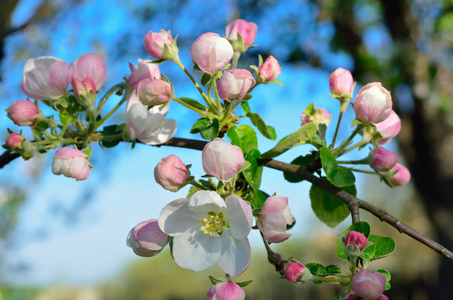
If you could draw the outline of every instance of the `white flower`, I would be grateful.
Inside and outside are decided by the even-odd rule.
[[[134,90],[128,100],[126,108],[126,114],[127,126],[131,140],[137,139],[142,142],[149,145],[157,145],[165,143],[173,137],[176,131],[177,127],[176,121],[172,119],[166,119],[165,116],[169,109],[169,104],[161,111],[159,111],[159,106],[155,106],[148,110],[139,100]]]
[[[158,221],[159,226],[164,233],[178,238],[173,247],[173,254],[175,261],[180,267],[196,271],[201,271],[216,263],[227,273],[233,276],[238,276],[249,266],[251,255],[250,245],[247,237],[251,229],[253,218],[251,209],[246,202],[236,195],[232,195],[223,200],[220,195],[212,191],[197,191],[190,199],[182,198],[171,202],[163,208]]]

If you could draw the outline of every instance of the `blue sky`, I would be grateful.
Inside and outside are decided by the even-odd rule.
[[[30,266],[30,271],[7,277],[9,281],[19,285],[62,283],[87,285],[101,281],[118,272],[135,257],[125,242],[128,231],[141,221],[158,217],[161,209],[167,202],[186,196],[188,187],[176,193],[165,191],[154,182],[153,169],[159,160],[171,154],[179,156],[184,163],[193,165],[191,172],[198,178],[204,174],[201,164],[201,152],[193,150],[139,145],[131,152],[129,144],[124,144],[115,149],[101,149],[95,146],[94,165],[89,180],[80,182],[61,176],[52,175],[49,164],[45,165],[40,181],[29,189],[29,199],[21,212],[14,253],[9,254],[12,262],[24,262]],[[110,1],[89,1],[73,12],[83,14],[84,23],[78,23],[70,18],[61,24],[60,30],[50,37],[53,45],[50,53],[36,53],[36,55],[52,55],[65,59],[68,63],[84,53],[100,50],[106,61],[108,76],[106,87],[118,81],[128,72],[127,61],[135,64],[137,57],[124,57],[121,63],[114,63],[108,51],[119,32],[125,30],[125,26],[135,29],[134,34],[145,36],[147,30],[157,31],[161,28],[168,29],[168,24],[155,22],[152,28],[135,28],[137,24],[126,9],[122,9],[120,0],[114,4]],[[285,86],[271,85],[261,86],[254,90],[250,104],[252,111],[259,113],[268,124],[274,126],[279,140],[301,126],[300,115],[306,106],[311,103],[325,108],[334,115],[328,133],[331,140],[338,112],[339,103],[330,97],[328,82],[329,72],[317,70],[305,65],[287,65],[282,62],[282,75],[278,78]],[[266,192],[288,197],[292,211],[297,223],[291,232],[295,235],[309,236],[315,225],[335,236],[348,226],[345,222],[337,229],[331,230],[316,220],[310,206],[307,183],[293,184],[284,181],[281,172],[265,169],[262,186]],[[4,109],[14,100],[25,98],[19,89],[23,63],[13,63],[15,47],[19,41],[12,37],[7,46],[7,58],[3,61],[2,72],[12,70],[0,85],[2,99],[0,110]],[[12,182],[27,184],[31,182],[26,172],[37,162],[32,159],[26,162],[18,159],[0,171],[0,183]],[[187,132],[196,119],[195,113],[173,103],[167,117],[175,119],[178,123],[177,137],[200,138]],[[177,95],[198,98],[197,92],[170,62],[161,65],[161,70],[174,81]],[[93,200],[81,208],[76,224],[69,223],[61,214],[54,213],[79,205],[85,192],[94,189]],[[287,162],[298,156],[310,152],[311,146],[298,146],[277,159]],[[272,30],[266,22],[257,22],[259,27],[256,44],[269,45],[266,34]],[[346,113],[338,140],[346,139],[354,113],[350,108]],[[25,1],[14,18],[17,24],[23,19],[36,1]],[[340,55],[333,58],[332,69],[339,67],[352,68],[350,60]],[[259,135],[259,149],[263,152],[273,147],[275,143]],[[180,50],[180,56],[187,67],[191,67],[188,47]],[[8,127],[14,130],[19,129],[3,115],[0,119],[2,131]],[[71,40],[74,36],[62,34],[72,26],[76,26],[79,33],[77,40]],[[254,249],[262,246],[257,232],[253,232],[251,238]],[[226,25],[227,15],[225,11],[217,24],[217,28]],[[100,36],[105,47],[96,48],[94,40]],[[276,47],[275,58],[286,50]],[[327,38],[330,29],[326,25],[323,29]],[[53,153],[45,154],[45,160],[50,161]],[[183,26],[178,22],[180,31],[172,30],[177,33],[184,32]],[[363,158],[368,153],[362,153],[357,158]],[[117,118],[121,121],[123,114],[119,114]],[[107,165],[107,171],[101,169]]]

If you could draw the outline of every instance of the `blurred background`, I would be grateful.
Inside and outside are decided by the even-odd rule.
[[[392,92],[395,109],[403,121],[401,133],[387,148],[398,152],[412,174],[411,184],[391,190],[371,175],[358,176],[358,197],[382,207],[405,223],[453,250],[453,125],[452,91],[453,2],[449,0],[220,0],[216,1],[186,0],[157,1],[146,0],[1,0],[0,5],[0,110],[6,109],[12,101],[26,99],[20,88],[22,67],[28,58],[49,55],[60,57],[69,63],[86,52],[95,52],[105,59],[107,70],[106,87],[113,85],[129,72],[128,63],[136,64],[138,58],[149,58],[142,44],[147,30],[171,29],[173,36],[179,34],[178,45],[183,63],[191,70],[190,45],[200,35],[208,31],[224,34],[226,25],[238,17],[258,24],[257,47],[240,58],[240,68],[258,64],[257,55],[273,55],[281,63],[283,89],[277,85],[261,86],[255,90],[250,105],[270,125],[274,126],[279,140],[299,128],[301,111],[310,103],[326,108],[333,115],[332,124],[336,123],[340,103],[331,99],[328,84],[329,74],[338,67],[349,69],[358,83],[356,90],[368,82],[379,81]],[[207,275],[224,276],[216,265],[200,274],[181,269],[173,262],[167,249],[154,258],[138,258],[126,245],[125,240],[130,229],[141,221],[158,217],[162,207],[170,201],[187,195],[188,187],[175,194],[164,190],[154,182],[153,170],[158,161],[169,154],[176,154],[187,164],[192,164],[192,175],[203,176],[200,151],[139,145],[132,151],[129,143],[111,149],[95,148],[91,162],[94,166],[88,181],[80,182],[52,174],[49,163],[53,153],[35,157],[25,162],[19,158],[0,169],[0,299],[92,300],[105,299],[202,299],[210,286]],[[372,224],[372,233],[392,237],[397,241],[397,250],[388,258],[372,263],[370,269],[387,268],[392,274],[392,288],[385,293],[391,300],[416,299],[451,299],[453,263],[363,211],[360,218]],[[281,172],[265,169],[261,188],[269,193],[288,197],[296,223],[287,242],[270,246],[285,258],[291,256],[303,263],[341,264],[334,251],[336,239],[350,224],[350,217],[333,230],[318,221],[311,210],[307,183],[292,184],[284,181]],[[329,299],[339,294],[338,286],[305,284],[297,286],[281,279],[267,260],[259,234],[252,232],[252,265],[238,280],[255,280],[245,289],[248,299]],[[197,91],[181,71],[170,63],[163,63],[160,70],[174,82],[177,96],[197,98]],[[177,137],[201,138],[187,133],[198,116],[174,103],[168,116],[178,121]],[[300,146],[289,151],[277,159],[287,162],[310,151],[310,146]],[[347,110],[338,140],[349,135],[354,112]],[[0,118],[2,140],[7,136],[6,128],[20,131],[4,114]],[[259,136],[259,148],[263,153],[276,143]],[[349,154],[351,158],[363,158],[369,153],[365,150]],[[111,123],[124,123],[124,112],[119,112]],[[329,140],[335,128],[328,128]],[[114,107],[116,99],[106,104]]]

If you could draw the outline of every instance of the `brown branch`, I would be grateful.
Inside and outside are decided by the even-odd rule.
[[[301,165],[290,164],[271,159],[267,159],[261,161],[264,166],[274,169],[290,173],[303,179],[332,194],[345,203],[351,211],[353,222],[359,221],[358,208],[366,210],[381,220],[395,227],[399,232],[407,235],[418,241],[444,256],[453,262],[453,253],[438,243],[434,241],[410,227],[388,213],[387,211],[354,196],[335,186],[328,181],[315,176],[307,170],[313,166],[309,165],[299,166]],[[162,145],[201,150],[206,145],[206,141],[195,140],[183,138],[173,138]],[[6,151],[0,158],[0,169],[20,155]],[[278,258],[274,261],[278,262]]]
[[[285,272],[287,261],[289,260],[282,260],[281,256],[280,254],[273,251],[272,250],[264,237],[263,233],[260,231],[261,236],[266,249],[267,253],[268,260],[270,264],[274,265],[275,268],[277,272],[279,272],[283,277]]]

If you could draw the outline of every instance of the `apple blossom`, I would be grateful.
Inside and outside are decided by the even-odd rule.
[[[127,239],[127,246],[133,249],[134,253],[140,256],[147,257],[154,256],[161,252],[164,247],[169,243],[170,237],[161,231],[158,225],[158,219],[152,219],[140,223],[130,230]]]
[[[188,178],[189,172],[185,164],[181,160],[180,158],[174,155],[170,155],[170,156],[163,158],[157,165],[154,170],[154,176],[157,183],[161,185],[164,189],[172,191],[176,191],[182,186],[183,186],[187,178]]]
[[[31,126],[37,123],[39,119],[40,114],[39,110],[35,104],[31,101],[27,100],[21,100],[19,101],[15,101],[6,109],[8,117],[18,126]]]
[[[213,191],[198,191],[189,198],[183,198],[172,201],[163,208],[159,218],[159,226],[164,233],[178,238],[173,247],[173,254],[175,261],[180,267],[196,271],[201,271],[216,263],[227,273],[233,276],[238,276],[249,266],[251,257],[250,245],[247,237],[251,229],[253,218],[252,211],[249,205],[238,196],[234,194],[229,196],[224,200],[220,195]]]
[[[346,247],[347,246],[356,246],[361,252],[365,247],[367,242],[367,238],[362,233],[355,231],[351,231],[346,235],[344,243]]]
[[[398,154],[386,149],[382,147],[378,147],[370,152],[369,158],[370,164],[375,170],[380,171],[387,171],[391,169],[395,166],[399,159],[399,155]]]
[[[328,126],[331,120],[332,116],[328,111],[323,108],[319,107],[315,109],[315,113],[312,115],[307,116],[307,115],[304,111],[301,115],[301,119],[303,125],[310,122],[314,122],[316,124],[324,124]]]
[[[64,96],[71,79],[72,74],[66,62],[59,58],[51,56],[43,56],[35,59],[31,58],[26,61],[22,75],[21,87],[23,92],[29,97],[34,99],[51,100],[59,99]]]
[[[203,34],[197,38],[191,47],[191,55],[193,62],[197,64],[202,71],[211,75],[223,70],[225,67],[231,60],[234,54],[233,48],[226,38],[221,38],[217,33],[208,32]]]
[[[401,120],[397,114],[392,110],[389,115],[386,119],[379,123],[375,124],[376,129],[379,133],[382,137],[378,139],[376,141],[380,146],[385,145],[389,143],[393,137],[395,137],[400,132],[401,126]]]
[[[74,90],[74,92],[78,100],[78,102],[81,106],[88,107],[92,105],[96,100],[97,91],[96,86],[94,82],[91,78],[87,77],[82,81],[75,77],[73,77],[71,81],[71,84]]]
[[[172,95],[171,87],[169,83],[163,80],[157,79],[142,79],[138,84],[136,92],[139,99],[142,104],[149,106],[159,105],[170,100]]]
[[[353,279],[352,284],[353,291],[355,297],[360,297],[364,300],[374,300],[378,299],[385,289],[386,280],[385,276],[377,272],[370,274],[366,269],[362,269],[356,273]]]
[[[231,70],[226,70],[221,77],[217,83],[217,87],[220,98],[227,101],[231,102],[231,100],[236,99],[241,100],[247,93],[255,84],[255,80],[252,74],[248,70],[242,69],[233,69]]]
[[[87,78],[91,80],[94,84],[96,91],[99,91],[104,83],[106,78],[106,68],[103,59],[99,55],[92,53],[86,53],[76,59],[71,63],[70,68],[72,72],[73,78],[71,84],[75,90],[76,88],[73,83],[75,78],[82,82],[86,82],[91,88],[92,84],[87,82]]]
[[[329,78],[329,83],[330,91],[335,95],[339,97],[343,97],[352,98],[352,96],[354,85],[352,74],[347,69],[339,68],[332,72]]]
[[[81,151],[68,147],[63,147],[55,152],[52,163],[52,171],[55,175],[59,175],[63,174],[65,177],[69,177],[78,180],[86,180],[89,176],[89,172],[88,155]]]
[[[173,39],[171,35],[171,30],[166,31],[162,29],[156,33],[157,32],[148,31],[145,37],[144,41],[144,45],[146,50],[149,55],[157,59],[172,59],[175,54],[177,54],[177,49],[178,48],[174,49],[173,44]],[[167,45],[168,53],[165,53],[165,45]]]
[[[292,217],[290,209],[288,205],[288,197],[272,196],[267,198],[264,202],[263,206],[259,215],[259,221],[257,222],[257,226],[263,234],[265,239],[272,243],[279,243],[285,241],[292,235],[286,232],[286,226],[292,224]]]
[[[138,64],[134,67],[130,62],[129,65],[131,73],[127,80],[129,85],[132,89],[136,88],[139,82],[144,79],[161,79],[161,75],[158,64],[152,63],[152,60],[148,59],[138,59]]]
[[[266,60],[258,69],[257,81],[261,83],[268,83],[276,79],[281,73],[281,68],[277,60],[271,55],[266,59]]]
[[[202,153],[202,159],[203,169],[207,174],[211,175],[224,182],[228,181],[240,171],[244,164],[244,159],[242,151],[240,147],[230,144],[219,138],[218,137],[204,146]]]
[[[389,182],[390,182],[392,186],[398,186],[405,185],[410,181],[411,175],[409,170],[399,162],[397,162],[395,166],[389,171],[391,174],[389,177]]]
[[[143,143],[150,145],[159,145],[165,143],[173,137],[176,131],[177,127],[176,121],[172,119],[164,118],[169,109],[170,103],[160,111],[158,106],[155,106],[148,110],[147,107],[140,102],[136,93],[132,92],[128,100],[126,107],[126,118],[128,131],[130,135],[131,140],[137,139]]]
[[[15,132],[11,133],[10,133],[5,142],[8,147],[12,150],[20,150],[23,148],[22,143],[24,140],[24,138],[20,135],[17,133],[13,133]]]
[[[222,282],[213,285],[207,294],[207,300],[245,300],[245,293],[243,289],[239,285],[234,282],[230,281]]]
[[[298,262],[292,262],[287,266],[285,270],[284,275],[287,280],[295,283],[298,282],[302,282],[302,280],[306,272],[309,272],[304,265]]]
[[[361,88],[356,96],[353,106],[357,119],[365,123],[371,124],[375,124],[384,121],[389,115],[392,110],[392,101],[390,93],[383,87],[381,83],[377,82],[373,82],[368,84]]]
[[[246,21],[241,19],[237,19],[228,24],[226,28],[226,38],[230,40],[235,51],[244,52],[255,40],[257,36],[257,31],[258,27],[255,23]],[[241,43],[239,39],[240,34],[242,41]]]

